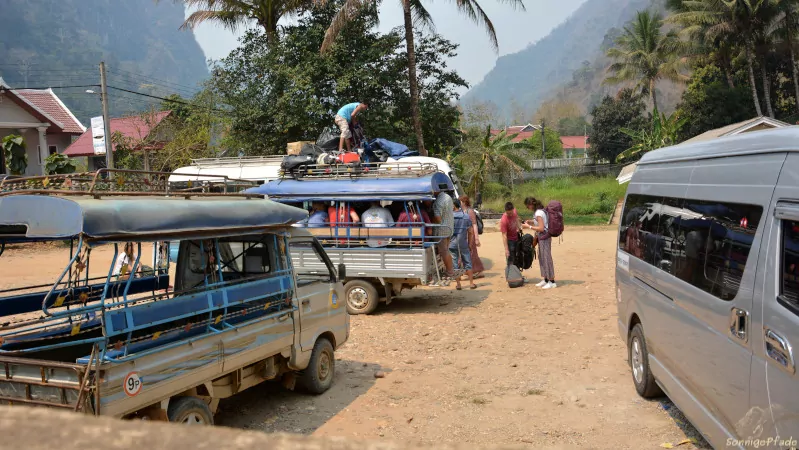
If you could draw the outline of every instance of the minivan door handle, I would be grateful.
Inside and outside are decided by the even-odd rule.
[[[737,308],[732,308],[730,320],[730,332],[732,336],[744,342],[748,341],[747,331],[749,315],[747,311]]]
[[[305,299],[301,301],[302,306],[309,306],[310,304],[310,299]]]
[[[787,340],[777,333],[772,330],[767,328],[765,331],[765,343],[767,356],[777,362],[781,368],[791,374],[795,373],[795,366],[791,347]]]

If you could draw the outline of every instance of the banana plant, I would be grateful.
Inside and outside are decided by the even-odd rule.
[[[2,150],[4,154],[7,167],[12,175],[23,175],[28,165],[25,142],[22,136],[12,134],[3,138],[2,143]]]
[[[620,131],[633,139],[633,146],[629,148],[617,156],[617,162],[633,160],[638,159],[646,153],[653,150],[674,145],[679,142],[680,131],[687,122],[689,118],[680,116],[679,110],[667,116],[656,109],[653,112],[652,119],[649,127],[639,130],[635,130],[627,128],[621,128]]]

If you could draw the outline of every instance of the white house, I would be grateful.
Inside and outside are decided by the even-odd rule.
[[[44,159],[54,153],[62,153],[71,144],[73,137],[82,134],[86,129],[51,89],[42,90],[26,89],[11,89],[0,77],[0,140],[10,134],[19,134],[24,138],[27,148],[28,164],[25,175],[34,176],[43,174]],[[5,165],[0,163],[0,174],[5,173]]]

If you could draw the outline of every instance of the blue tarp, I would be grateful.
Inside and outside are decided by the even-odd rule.
[[[419,177],[397,178],[368,178],[316,179],[293,179],[275,180],[247,190],[246,193],[265,195],[270,199],[277,201],[293,202],[314,201],[405,201],[432,200],[442,191],[454,191],[451,180],[444,173],[438,172],[433,174]]]

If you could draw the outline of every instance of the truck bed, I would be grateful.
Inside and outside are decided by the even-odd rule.
[[[434,277],[433,251],[432,247],[400,248],[385,247],[379,248],[362,247],[358,248],[347,248],[325,247],[325,251],[334,265],[342,264],[346,265],[348,278],[372,278],[405,279],[419,280],[419,284],[426,284]],[[292,249],[291,254],[293,264],[297,270],[327,270],[316,256],[305,250]]]

